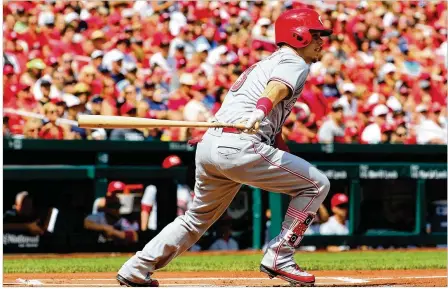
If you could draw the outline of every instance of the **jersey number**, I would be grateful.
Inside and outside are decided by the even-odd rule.
[[[249,74],[256,66],[256,64],[254,64],[246,70],[245,70],[238,80],[234,83],[230,90],[230,91],[235,92],[239,90],[242,86],[246,80]]]

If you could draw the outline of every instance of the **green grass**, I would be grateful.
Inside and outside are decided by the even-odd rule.
[[[308,270],[345,270],[400,269],[447,269],[447,252],[394,252],[386,251],[370,252],[316,253],[297,253],[295,259],[302,267]],[[4,260],[4,273],[64,273],[87,272],[116,272],[128,258],[124,257],[96,257],[94,258],[28,259]],[[258,271],[261,254],[235,255],[209,256],[205,255],[195,256],[181,256],[168,265],[163,271]]]

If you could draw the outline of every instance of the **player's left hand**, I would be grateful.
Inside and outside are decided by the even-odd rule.
[[[258,109],[254,110],[256,111],[253,111],[247,120],[245,124],[245,128],[247,128],[242,132],[249,133],[255,133],[258,131],[258,127],[257,123],[259,124],[265,118],[265,114],[262,110]]]

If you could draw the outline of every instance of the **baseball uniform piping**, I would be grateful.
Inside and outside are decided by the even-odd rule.
[[[304,211],[306,211],[309,207],[316,197],[320,195],[320,190],[318,185],[313,181],[297,173],[292,171],[287,168],[280,165],[278,165],[271,161],[259,152],[256,150],[255,145],[253,142],[253,148],[255,153],[259,154],[263,159],[272,165],[284,170],[295,176],[296,176],[310,183],[317,189],[317,193],[311,200],[308,204],[303,210]]]

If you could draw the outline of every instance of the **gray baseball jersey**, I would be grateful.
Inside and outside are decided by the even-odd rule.
[[[269,115],[261,122],[259,132],[255,137],[262,141],[268,140],[272,143],[276,134],[281,131],[281,127],[291,111],[298,97],[303,89],[309,70],[309,65],[299,56],[295,52],[288,48],[283,48],[278,50],[270,56],[247,69],[237,80],[231,88],[226,96],[222,106],[215,116],[219,122],[224,122],[235,123],[247,117],[255,108],[258,101],[269,81],[274,80],[279,81],[288,86],[292,93],[286,98],[273,108]]]
[[[293,255],[306,230],[313,220],[316,212],[328,193],[330,184],[326,176],[306,161],[294,155],[275,148],[271,145],[275,136],[280,130],[302,89],[308,73],[308,65],[296,54],[287,48],[282,48],[266,59],[258,63],[243,73],[226,96],[223,106],[216,115],[217,120],[236,123],[248,117],[255,108],[257,101],[270,80],[277,80],[286,83],[293,93],[277,105],[261,124],[261,130],[257,135],[223,132],[223,128],[209,129],[197,146],[196,155],[195,195],[192,205],[183,216],[179,216],[122,266],[118,273],[131,282],[144,283],[154,271],[164,267],[174,258],[192,246],[225,211],[243,184],[260,188],[267,191],[287,194],[292,197],[282,225],[282,230],[277,237],[270,241],[262,261],[263,265],[274,270],[295,265]]]

